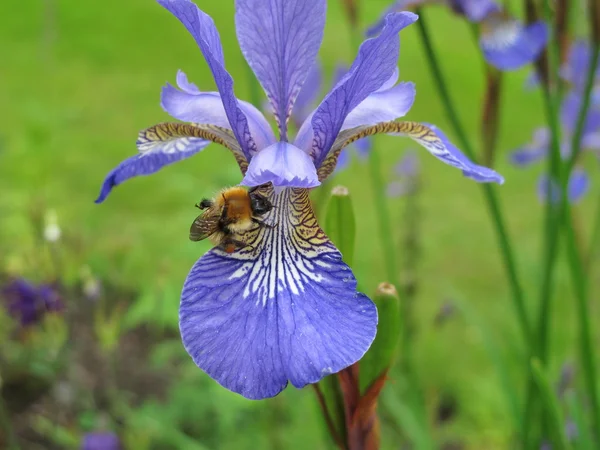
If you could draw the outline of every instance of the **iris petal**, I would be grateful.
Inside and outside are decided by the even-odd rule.
[[[216,248],[207,253],[194,265],[184,285],[180,309],[180,328],[185,348],[198,366],[223,386],[250,399],[260,399],[277,395],[290,382],[297,388],[313,383],[358,361],[365,353],[375,336],[377,320],[376,308],[366,296],[356,291],[356,281],[349,267],[343,262],[340,254],[319,228],[311,208],[307,189],[285,189],[280,193],[269,196],[275,207],[263,220],[276,226],[247,232],[242,239],[250,245],[231,254]]]
[[[312,154],[316,167],[320,166],[330,149],[350,112],[370,95],[379,89],[393,75],[396,68],[399,54],[399,31],[416,21],[418,17],[414,13],[403,12],[390,14],[386,18],[386,25],[380,35],[374,38],[366,40],[361,46],[357,57],[351,67],[349,72],[343,79],[325,98],[316,110],[311,120],[314,136]]]
[[[499,5],[493,0],[450,0],[450,6],[459,13],[467,17],[468,20],[472,22],[479,22],[486,18],[490,14],[500,11]]]
[[[107,175],[102,186],[101,191],[95,203],[100,203],[104,201],[114,187],[131,178],[140,175],[148,175],[156,172],[165,166],[190,157],[197,153],[212,142],[218,143],[231,150],[243,174],[247,170],[248,163],[243,153],[231,131],[226,129],[210,125],[199,125],[175,123],[162,123],[154,126],[140,132],[136,143],[140,154],[130,157],[121,163]]]
[[[538,58],[548,41],[548,28],[544,22],[537,22],[524,27],[519,21],[499,17],[495,15],[490,20],[485,20],[480,42],[486,61],[500,70],[514,70],[533,62]]]
[[[322,86],[322,69],[319,63],[317,61],[310,70],[304,84],[297,97],[293,110],[293,119],[297,127],[300,127],[301,125],[311,113],[313,107],[316,102]]]
[[[222,48],[219,34],[212,19],[189,0],[157,0],[160,4],[173,14],[185,27],[194,38],[201,50],[212,73],[222,100],[223,106],[234,134],[248,161],[257,150],[256,145],[249,132],[248,121],[240,107],[233,91],[233,79],[225,68]]]
[[[539,161],[547,156],[550,143],[550,131],[546,128],[539,128],[535,130],[532,142],[524,147],[512,151],[509,156],[511,163],[517,166],[524,167]]]
[[[453,166],[462,170],[464,176],[471,178],[479,182],[494,182],[502,184],[505,179],[500,175],[491,169],[473,163],[449,141],[445,134],[435,126],[405,121],[407,122],[388,122],[366,127],[359,127],[342,131],[336,140],[326,159],[317,171],[320,181],[326,179],[332,172],[335,167],[339,154],[345,147],[359,139],[376,134],[391,134],[409,137],[425,148],[433,155],[445,163]]]
[[[342,126],[342,130],[363,125],[374,125],[381,122],[385,122],[395,120],[404,116],[411,108],[414,102],[416,92],[414,83],[410,82],[404,82],[384,91],[380,91],[370,95],[348,114]]]
[[[575,203],[582,199],[583,196],[589,191],[590,183],[589,177],[585,171],[576,167],[573,171],[570,177],[568,185],[568,197],[570,202]]]
[[[184,72],[178,71],[177,81],[181,91],[167,83],[161,93],[161,107],[174,118],[187,122],[207,124],[213,124],[225,128],[231,129],[220,94],[216,92],[202,92],[194,85],[188,82]],[[250,134],[259,150],[277,141],[268,122],[261,112],[250,103],[238,100],[239,107],[246,116]]]
[[[308,154],[291,144],[284,142],[279,142],[260,151],[251,161],[246,174],[241,184],[248,186],[257,186],[271,182],[275,187],[287,187],[310,188],[318,186],[320,183],[312,160]]]
[[[186,159],[194,155],[206,147],[212,141],[197,137],[184,135],[174,132],[164,139],[152,140],[149,142],[142,142],[144,132],[141,132],[138,141],[138,146],[141,146],[143,152],[137,155],[131,157],[122,162],[108,174],[104,181],[99,195],[95,202],[99,203],[103,202],[110,193],[114,187],[133,177],[141,175],[148,175],[156,172],[165,166],[181,160]],[[188,126],[183,124],[171,124],[175,125]]]
[[[325,23],[326,0],[236,0],[236,26],[239,43],[245,57],[264,89],[270,101],[280,128],[282,140],[287,140],[287,122],[295,100],[314,62],[322,40]]]
[[[570,203],[577,203],[589,191],[590,183],[589,177],[585,171],[577,167],[571,174],[568,184],[567,191],[568,199]],[[540,201],[544,202],[548,197],[548,193],[550,193],[550,198],[552,203],[559,203],[561,195],[559,184],[555,181],[550,179],[547,174],[542,174],[539,179],[537,188]]]

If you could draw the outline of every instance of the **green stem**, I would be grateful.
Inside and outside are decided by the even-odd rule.
[[[570,220],[570,205],[565,201],[566,209],[565,217],[567,248],[569,264],[573,285],[576,295],[576,301],[579,337],[579,348],[585,383],[591,411],[592,421],[592,428],[597,439],[600,431],[600,411],[598,398],[597,377],[594,348],[590,319],[589,318],[587,279],[578,248],[575,231]]]
[[[589,275],[594,263],[597,254],[600,247],[600,197],[599,195],[596,208],[596,212],[594,221],[592,227],[592,235],[590,240],[590,244],[588,249],[585,262],[586,264],[586,273]]]
[[[494,189],[489,184],[482,184],[481,187],[484,194],[498,240],[505,268],[512,293],[513,304],[518,318],[519,326],[526,344],[530,343],[532,338],[530,325],[526,311],[523,291],[520,283],[512,246],[507,231],[503,215]],[[419,17],[417,23],[425,50],[426,56],[448,119],[462,147],[469,158],[475,159],[475,153],[459,120],[458,115],[452,103],[443,74],[436,57],[432,44],[425,17],[422,11],[418,11]]]

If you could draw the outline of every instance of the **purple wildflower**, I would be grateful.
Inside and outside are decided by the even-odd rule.
[[[499,3],[494,0],[397,0],[386,10],[386,14],[390,12],[396,12],[428,4],[445,4],[471,22],[481,24],[480,47],[487,62],[498,69],[506,71],[515,70],[535,61],[540,55],[548,41],[548,29],[545,23],[540,21],[526,26],[520,21],[507,15],[502,9]],[[384,22],[380,18],[379,21],[367,30],[367,36],[373,36],[381,31]]]
[[[23,279],[16,279],[0,289],[0,294],[6,301],[5,305],[7,310],[10,315],[19,321],[22,327],[27,327],[40,322],[46,313],[57,312],[63,309],[64,305],[55,286],[48,284],[42,284],[37,286]]]
[[[119,439],[117,435],[111,432],[94,432],[85,434],[82,440],[80,450],[121,450],[121,444]]]
[[[128,159],[108,174],[97,202],[103,202],[113,187],[134,176],[152,173],[171,163],[193,156],[214,141],[231,150],[244,176],[242,185],[259,186],[275,207],[264,219],[278,226],[248,232],[248,246],[229,254],[215,247],[196,262],[184,284],[180,308],[180,328],[184,346],[198,366],[225,387],[248,398],[259,399],[277,395],[289,382],[300,388],[351,365],[362,357],[375,337],[377,321],[376,307],[365,295],[356,291],[356,280],[340,254],[319,227],[309,203],[308,189],[317,186],[334,171],[341,149],[358,139],[377,133],[394,133],[412,138],[445,163],[460,169],[467,176],[483,182],[503,182],[501,175],[468,161],[437,128],[413,122],[394,122],[399,117],[396,102],[414,94],[414,90],[396,84],[396,69],[399,53],[398,32],[418,19],[416,15],[407,12],[388,15],[380,35],[363,43],[349,71],[307,117],[293,140],[287,126],[294,104],[315,61],[325,26],[326,0],[236,0],[236,30],[241,49],[268,96],[279,130],[278,139],[259,109],[234,97],[232,76],[226,71],[219,35],[211,18],[189,0],[159,0],[160,4],[182,22],[198,44],[214,77],[219,92],[202,92],[180,72],[177,78],[179,89],[169,85],[162,92],[162,105],[169,114],[190,124],[162,123],[141,132],[137,141],[139,154]]]
[[[546,128],[538,128],[534,133],[532,141],[528,144],[511,152],[509,158],[512,163],[520,167],[525,167],[544,159],[549,155],[550,147],[550,131]],[[577,91],[573,90],[564,98],[561,110],[561,121],[563,132],[563,140],[561,144],[561,157],[566,159],[572,154],[571,141],[581,105],[581,97]],[[592,105],[588,113],[584,126],[581,145],[584,150],[600,151],[600,105]],[[582,168],[575,168],[571,174],[567,189],[567,198],[572,203],[579,201],[589,190],[590,183],[589,176]],[[560,187],[556,181],[549,178],[547,174],[542,174],[539,179],[537,189],[539,198],[544,202],[550,194],[551,202],[558,202],[560,198]]]

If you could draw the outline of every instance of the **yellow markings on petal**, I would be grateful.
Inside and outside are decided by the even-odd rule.
[[[335,169],[340,152],[348,145],[360,139],[377,134],[391,134],[409,137],[435,154],[443,153],[446,151],[443,143],[433,130],[421,123],[408,121],[402,121],[398,122],[384,122],[371,126],[361,126],[342,131],[338,136],[331,149],[327,157],[318,169],[317,173],[320,181],[326,179]]]
[[[167,122],[169,123],[160,123],[142,131],[138,135],[137,146],[140,153],[146,153],[152,151],[160,151],[164,153],[173,153],[184,150],[190,143],[192,139],[201,139],[210,141],[221,145],[229,149],[233,154],[243,174],[247,171],[248,163],[232,131],[222,127],[206,124],[199,124],[177,123]]]

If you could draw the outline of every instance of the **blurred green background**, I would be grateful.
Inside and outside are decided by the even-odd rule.
[[[104,205],[93,204],[105,175],[122,160],[134,154],[137,131],[170,118],[159,106],[160,88],[181,69],[203,90],[214,90],[214,82],[198,48],[181,24],[152,0],[85,2],[72,0],[0,1],[0,252],[2,273],[41,282],[58,277],[69,293],[69,309],[90,309],[94,318],[73,337],[76,343],[96,339],[107,354],[116,354],[111,339],[98,330],[117,320],[118,348],[131,354],[99,359],[101,366],[114,364],[124,422],[103,415],[106,409],[94,395],[77,406],[77,414],[63,420],[46,409],[23,412],[36,430],[59,448],[74,446],[80,434],[100,426],[116,427],[130,448],[286,449],[331,448],[312,391],[290,388],[274,399],[253,403],[223,389],[197,369],[180,344],[177,325],[180,288],[191,266],[209,247],[209,242],[193,243],[187,237],[197,201],[223,187],[240,182],[239,170],[228,152],[215,145],[190,160],[166,168],[151,177],[138,177],[116,188]],[[510,369],[509,378],[523,390],[523,368],[515,365],[518,335],[503,269],[479,185],[420,150],[423,186],[419,196],[421,253],[416,271],[415,332],[411,360],[425,400],[430,439],[440,448],[509,449],[513,421],[486,343],[491,341]],[[506,177],[506,184],[497,188],[515,245],[530,308],[536,304],[540,274],[542,207],[535,194],[536,177],[543,167],[520,171],[507,164],[507,151],[529,140],[533,129],[543,122],[539,92],[523,90],[527,69],[505,75],[501,135],[496,169]],[[427,15],[461,116],[477,143],[484,83],[482,62],[466,22],[442,8],[430,8]],[[357,238],[354,271],[365,292],[373,292],[385,272],[375,219],[376,211],[365,165],[354,157],[350,168],[336,175],[332,183],[349,186],[357,213]],[[407,119],[435,123],[451,135],[421,49],[416,25],[401,32],[400,79],[417,83],[417,100]],[[237,97],[249,100],[250,85],[235,35],[233,0],[197,2],[214,19],[220,31],[228,70],[234,77]],[[567,275],[561,262],[556,274],[558,281],[550,374],[557,380],[562,363],[575,359],[571,296]],[[383,397],[383,448],[398,449],[412,418],[407,396],[413,387],[393,371]],[[329,79],[336,63],[349,63],[354,55],[341,1],[329,0],[327,25],[320,58]],[[393,178],[392,168],[406,149],[416,147],[407,139],[384,136],[376,138],[375,147],[384,163],[386,181]],[[55,246],[39,241],[34,218],[54,210],[63,235]],[[388,245],[397,247],[402,259],[403,199],[389,200],[396,227]],[[100,281],[104,295],[95,303],[74,292],[90,276]],[[373,22],[389,1],[371,0],[362,3],[360,18],[363,27]],[[577,208],[582,236],[587,236],[594,196],[588,196]],[[445,301],[452,301],[460,310],[440,327],[434,320]],[[66,363],[67,380],[81,380],[78,370],[86,366],[74,352]],[[438,421],[440,404],[450,397],[454,409],[450,420]]]

